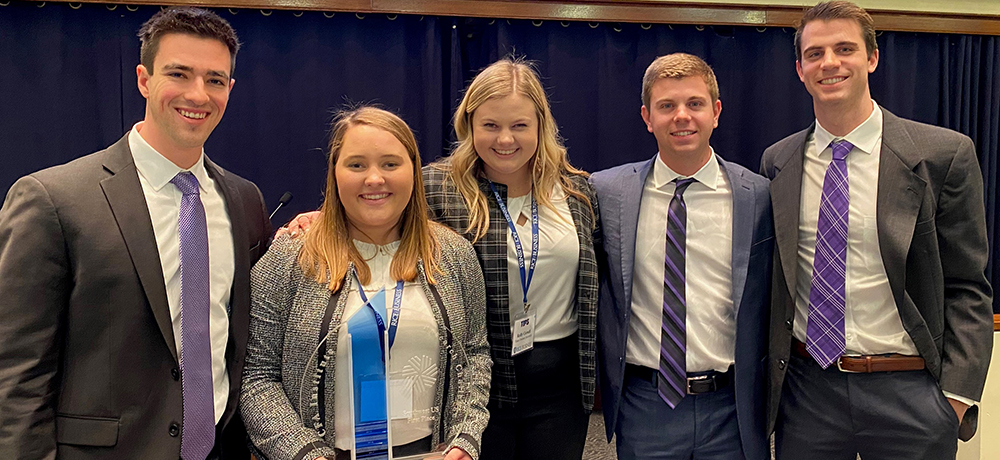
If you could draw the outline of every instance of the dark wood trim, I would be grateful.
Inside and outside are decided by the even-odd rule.
[[[995,314],[993,318],[994,327],[994,331],[1000,331],[1000,314]]]
[[[572,21],[752,26],[771,27],[792,27],[801,15],[802,7],[785,6],[698,4],[673,4],[658,0],[125,0],[128,5],[186,5],[256,9],[311,10],[368,13],[404,14]],[[879,30],[986,35],[1000,35],[1000,15],[951,14],[879,10],[871,9],[871,13]],[[106,0],[81,0],[73,3],[110,3]]]

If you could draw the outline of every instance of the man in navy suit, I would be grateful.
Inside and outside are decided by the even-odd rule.
[[[618,459],[768,459],[765,396],[769,283],[773,238],[773,225],[767,180],[715,154],[709,142],[722,108],[714,72],[700,57],[679,53],[660,57],[647,68],[643,82],[641,114],[649,132],[656,137],[659,153],[651,159],[595,173],[591,179],[599,198],[605,255],[598,318],[600,381],[608,439],[616,434]]]

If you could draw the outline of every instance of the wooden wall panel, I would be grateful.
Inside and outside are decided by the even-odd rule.
[[[653,0],[377,0],[126,0],[126,4],[165,5],[186,5],[262,9],[313,10],[373,13],[407,14],[575,21],[723,25],[792,27],[801,15],[802,7],[776,6],[669,3]],[[1000,35],[1000,16],[990,15],[939,14],[920,12],[884,11],[869,9],[879,30],[988,35]],[[110,3],[102,0],[81,0],[73,3]]]

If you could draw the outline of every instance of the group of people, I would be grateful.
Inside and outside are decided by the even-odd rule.
[[[352,318],[374,318],[382,356],[382,417],[394,457],[435,452],[446,460],[580,459],[599,387],[608,439],[615,437],[618,459],[769,459],[772,431],[777,459],[954,459],[959,437],[970,437],[992,350],[992,290],[984,274],[988,254],[981,170],[969,137],[897,117],[872,101],[867,80],[880,61],[872,18],[854,3],[836,0],[808,8],[795,31],[796,71],[812,97],[816,122],[765,150],[759,175],[724,159],[709,144],[723,109],[716,77],[705,60],[682,52],[656,58],[643,75],[640,116],[659,147],[651,159],[590,174],[571,166],[537,72],[519,59],[502,59],[483,69],[467,87],[453,120],[457,140],[450,156],[423,167],[414,134],[400,116],[373,106],[341,111],[332,126],[325,197],[320,210],[298,217],[274,239],[260,193],[254,185],[209,161],[202,147],[226,109],[239,44],[231,25],[211,12],[192,8],[164,9],[142,26],[138,88],[147,101],[144,120],[108,149],[21,178],[9,189],[0,216],[0,454],[13,459],[180,458],[300,460],[361,458],[356,387],[362,329]]]

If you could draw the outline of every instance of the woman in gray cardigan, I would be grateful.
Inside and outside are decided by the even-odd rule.
[[[388,412],[394,456],[427,452],[434,448],[444,450],[446,460],[478,459],[481,434],[487,423],[491,359],[486,339],[484,279],[474,251],[465,239],[440,225],[428,221],[416,142],[408,126],[393,113],[366,107],[340,114],[333,127],[325,203],[306,236],[296,239],[280,236],[252,270],[252,306],[249,341],[241,397],[241,412],[251,441],[260,455],[271,460],[350,459],[352,426],[347,334],[339,334],[353,314],[367,308],[366,301],[385,285],[385,311],[393,316],[378,323],[381,333],[387,324],[390,347],[385,372],[392,404]]]

